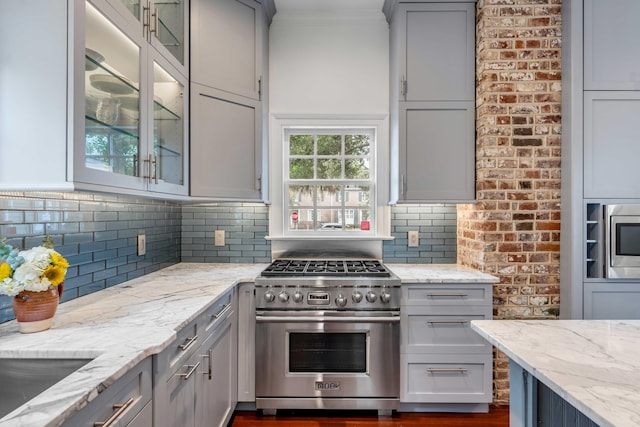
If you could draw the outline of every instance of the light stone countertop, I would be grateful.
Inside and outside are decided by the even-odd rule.
[[[180,263],[133,280],[60,304],[51,329],[33,334],[20,334],[15,320],[0,325],[0,358],[88,358],[95,359],[0,420],[0,427],[47,427],[60,425],[146,357],[160,352],[176,338],[176,332],[193,320],[220,295],[238,283],[252,282],[268,264],[226,264]],[[497,282],[495,277],[453,264],[392,264],[387,266],[402,279],[403,283],[446,283]]]
[[[471,269],[471,268],[455,264],[385,264],[390,270],[400,277],[403,283],[482,283],[496,283],[500,280],[497,277]]]
[[[176,332],[193,320],[219,296],[238,283],[254,281],[267,264],[215,264],[181,263],[119,285],[60,304],[51,329],[33,334],[19,334],[16,321],[11,321],[0,325],[0,357],[47,358],[96,358],[86,365],[0,420],[0,426],[14,427],[25,426],[34,427],[57,426],[91,401],[103,390],[148,356],[158,353],[168,346],[176,337]]]
[[[640,425],[640,320],[472,320],[471,327],[511,359],[592,420],[602,427],[634,427]]]

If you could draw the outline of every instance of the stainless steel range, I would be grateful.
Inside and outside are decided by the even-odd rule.
[[[374,409],[385,415],[399,407],[399,365],[400,279],[377,260],[321,260],[281,259],[273,262],[256,280],[256,408],[269,412],[279,409]]]

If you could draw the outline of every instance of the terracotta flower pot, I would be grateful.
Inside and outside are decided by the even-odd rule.
[[[15,296],[13,303],[13,307],[16,318],[18,322],[20,332],[25,333],[39,332],[50,328],[54,316],[58,307],[61,290],[55,287],[51,287],[45,291],[36,292],[30,291],[24,291]]]

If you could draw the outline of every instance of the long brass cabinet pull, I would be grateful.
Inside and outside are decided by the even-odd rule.
[[[427,320],[426,322],[430,324],[464,324],[470,322],[467,320],[457,319],[459,320]]]
[[[426,296],[429,297],[466,297],[469,295],[465,293],[427,293]]]
[[[116,410],[106,421],[102,422],[94,422],[94,427],[108,427],[112,425],[134,402],[134,397],[128,399],[125,403],[121,404],[114,404],[112,409]]]
[[[187,342],[178,346],[182,351],[185,351],[190,347],[197,341],[198,337],[197,335],[194,336],[190,338],[187,338]]]
[[[183,374],[179,374],[184,380],[188,380],[190,377],[197,369],[200,365],[200,362],[195,363],[197,364],[191,365],[186,365],[188,369],[189,368],[188,372],[187,372]]]

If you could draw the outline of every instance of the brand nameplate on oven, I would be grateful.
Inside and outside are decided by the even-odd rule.
[[[324,382],[316,381],[315,384],[315,390],[339,390],[340,388],[340,382]]]
[[[312,292],[308,293],[307,298],[308,304],[319,305],[329,305],[330,303],[330,298],[329,293],[325,292]]]

